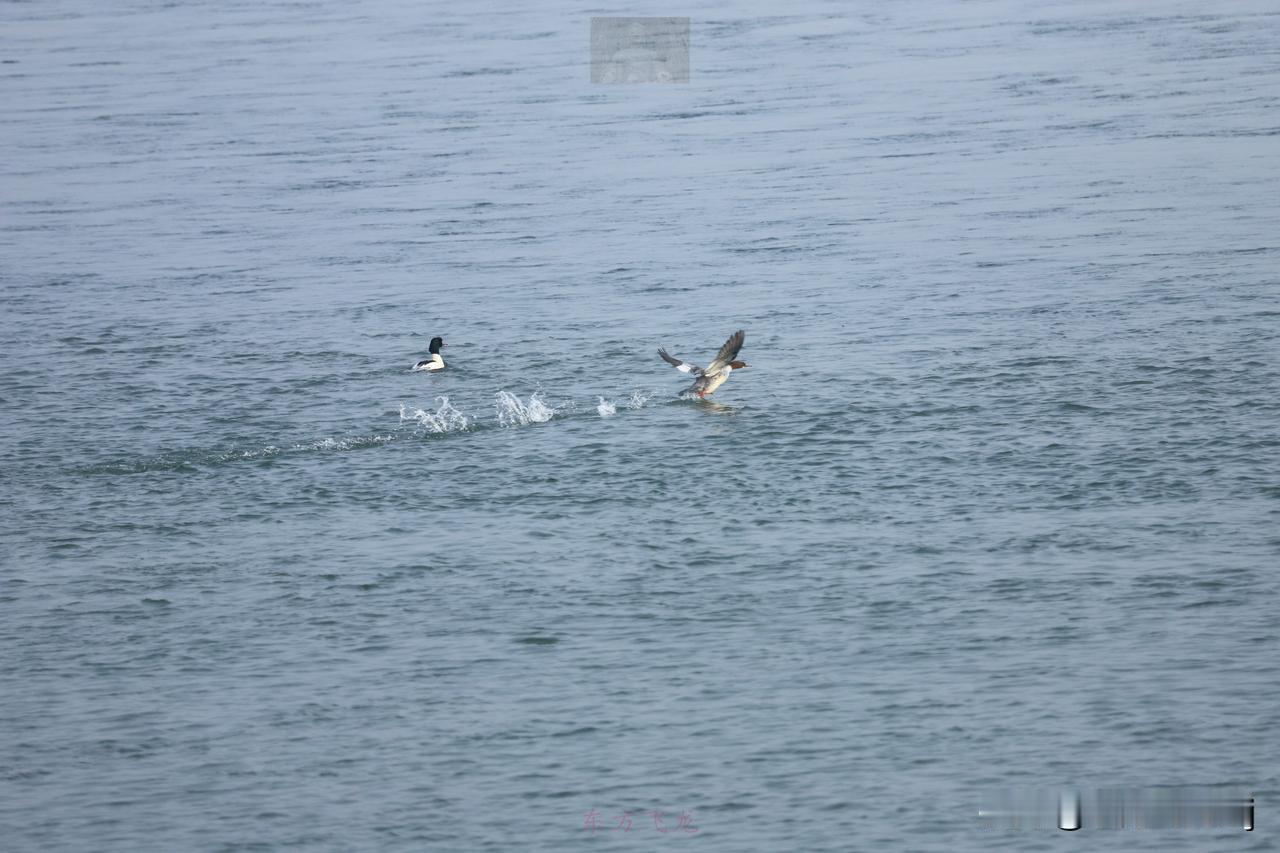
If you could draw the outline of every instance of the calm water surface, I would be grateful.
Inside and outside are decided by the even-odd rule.
[[[55,2],[1,5],[0,382],[0,837],[16,851],[335,850],[1265,850],[1273,849],[1280,709],[1280,438],[1280,211],[1280,15],[1271,3],[918,2],[893,4],[707,2],[551,10],[488,2]],[[1244,785],[1259,799],[1257,833],[995,834],[978,828],[975,792],[995,786]],[[596,87],[587,82],[590,15],[680,15],[693,19],[690,84]],[[655,358],[656,347],[702,362],[738,327],[750,365],[705,405],[672,400],[682,378]],[[440,333],[451,368],[439,377],[407,371]]]

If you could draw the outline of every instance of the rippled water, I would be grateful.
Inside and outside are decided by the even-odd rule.
[[[1272,849],[1276,771],[1280,365],[1278,359],[1280,18],[1271,4],[933,3],[741,3],[563,10],[412,2],[61,2],[4,4],[0,259],[3,274],[0,493],[0,836],[12,850],[701,850]],[[1240,784],[1259,797],[1259,832],[995,835],[977,828],[975,792],[996,785]],[[693,77],[687,86],[591,86],[587,66],[589,14],[691,16]],[[672,399],[684,380],[655,357],[657,346],[699,362],[744,327],[746,369],[705,404]],[[448,341],[443,375],[409,372],[435,333]]]

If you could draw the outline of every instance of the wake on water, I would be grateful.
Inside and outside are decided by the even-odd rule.
[[[467,430],[471,424],[470,419],[450,403],[448,397],[442,396],[436,398],[439,408],[434,412],[428,412],[418,407],[410,412],[404,403],[400,404],[400,422],[415,421],[431,433],[443,433]]]
[[[506,390],[495,393],[495,426],[507,428],[548,422],[558,415],[577,412],[578,406],[572,401],[556,404],[548,403],[542,391],[534,392],[525,400]],[[486,426],[480,419],[466,414],[451,403],[448,397],[441,396],[436,398],[437,407],[433,412],[422,408],[413,408],[401,403],[399,410],[401,423],[412,422],[434,434],[465,431]],[[623,404],[629,409],[637,410],[643,407],[654,395],[636,390]],[[601,418],[616,415],[618,405],[612,400],[597,396],[598,404],[595,409]]]
[[[284,446],[266,445],[258,448],[222,450],[195,448],[182,449],[149,457],[125,459],[86,467],[85,472],[127,474],[154,471],[191,470],[231,463],[269,459],[274,457],[315,452],[355,450],[387,444],[410,436],[405,433],[327,438]],[[507,391],[500,391],[495,396],[496,421],[488,422],[464,413],[445,396],[437,397],[435,411],[399,404],[399,419],[401,424],[411,423],[431,434],[444,434],[496,427],[507,428],[548,422],[558,415],[579,413],[579,408],[573,400],[549,405],[541,392],[533,392],[526,401]],[[621,405],[634,411],[644,407],[654,395],[635,391]],[[620,405],[599,395],[595,410],[601,418],[615,416]]]
[[[506,390],[497,392],[494,400],[496,426],[504,428],[547,422],[560,412],[573,409],[572,404],[553,405],[548,403],[541,392],[535,392],[528,397],[527,401]],[[458,432],[480,427],[481,423],[478,418],[469,416],[453,405],[447,397],[436,397],[437,408],[432,412],[419,407],[411,409],[404,404],[400,404],[400,423],[413,422],[433,434]]]

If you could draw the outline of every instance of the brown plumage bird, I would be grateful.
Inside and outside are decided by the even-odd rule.
[[[715,358],[705,369],[671,356],[663,349],[658,350],[660,357],[678,370],[696,377],[692,385],[682,391],[682,394],[696,394],[701,400],[712,394],[728,379],[731,372],[749,367],[746,362],[735,360],[743,344],[745,336],[744,331],[740,330],[731,335],[720,349]]]

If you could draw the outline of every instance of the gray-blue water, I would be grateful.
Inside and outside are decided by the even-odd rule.
[[[1280,16],[1272,3],[730,2],[541,9],[493,2],[49,2],[1,5],[0,370],[0,838],[10,851],[355,850],[1275,850],[1280,668],[1280,357]],[[1258,797],[1258,832],[994,833],[978,827],[975,793],[995,786],[1240,785]],[[590,15],[689,15],[692,76],[688,85],[591,85],[588,66]],[[749,364],[705,404],[671,401],[683,378],[655,357],[658,346],[702,362],[738,327]],[[444,375],[409,372],[435,334],[448,341]]]

